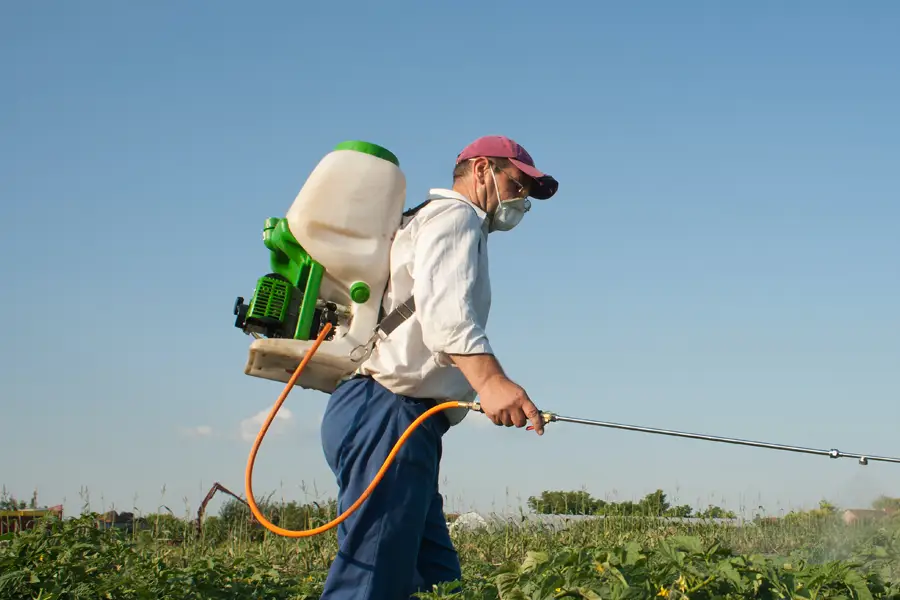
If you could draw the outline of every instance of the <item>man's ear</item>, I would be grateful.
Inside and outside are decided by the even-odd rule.
[[[489,175],[490,162],[487,158],[479,157],[473,160],[472,169],[473,175],[478,183],[485,184]]]

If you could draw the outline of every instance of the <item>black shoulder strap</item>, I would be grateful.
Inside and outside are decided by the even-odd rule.
[[[417,213],[428,204],[433,200],[427,199],[418,205],[403,212],[402,215],[404,217],[409,217],[413,216]]]
[[[385,317],[381,321],[376,328],[382,338],[386,338],[398,327],[408,319],[415,313],[415,301],[414,296],[410,296],[407,300],[398,306]]]

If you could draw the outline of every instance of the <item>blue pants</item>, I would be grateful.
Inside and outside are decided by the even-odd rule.
[[[433,584],[461,579],[459,559],[448,532],[438,482],[443,436],[450,426],[442,413],[429,417],[409,436],[376,488],[357,510],[337,527],[339,551],[326,579],[322,600],[404,600],[417,591],[431,590]],[[325,457],[338,482],[338,512],[342,513],[361,496],[406,428],[433,404],[392,393],[371,378],[357,377],[340,385],[331,395],[322,421],[321,434]]]

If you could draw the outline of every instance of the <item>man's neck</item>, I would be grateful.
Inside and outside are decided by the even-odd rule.
[[[452,190],[464,196],[474,205],[486,212],[487,212],[487,208],[483,204],[477,197],[474,187],[467,182],[456,182],[452,188]]]

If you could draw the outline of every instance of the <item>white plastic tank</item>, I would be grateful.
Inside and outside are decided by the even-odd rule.
[[[406,179],[399,167],[399,161],[389,150],[369,142],[349,141],[339,145],[319,162],[296,197],[285,217],[292,234],[312,258],[324,266],[326,279],[347,291],[354,282],[363,281],[368,285],[373,295],[381,296],[389,271],[389,256],[392,237],[400,223],[406,195]]]
[[[382,298],[390,272],[389,258],[393,236],[401,223],[406,195],[406,179],[394,154],[378,145],[362,141],[348,141],[340,144],[321,159],[304,184],[286,214],[287,224],[292,234],[313,260],[319,262],[325,270],[319,295],[321,299],[349,307],[351,314],[349,326],[337,326],[334,339],[322,343],[298,380],[297,385],[329,392],[342,376],[355,370],[359,365],[349,359],[355,347],[368,342],[378,321]],[[287,382],[293,369],[313,342],[287,339],[259,339],[251,345],[246,374]]]

